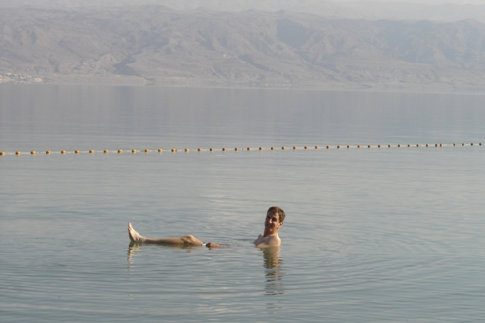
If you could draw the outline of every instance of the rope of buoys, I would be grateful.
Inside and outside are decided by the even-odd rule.
[[[247,148],[235,147],[229,150],[227,147],[217,148],[212,147],[208,148],[203,148],[199,147],[195,149],[189,148],[177,149],[179,148],[172,148],[168,150],[172,153],[176,153],[180,151],[187,153],[192,151],[203,152],[227,152],[231,150],[237,152],[245,150],[248,151],[260,151],[267,150],[274,151],[279,150],[286,151],[290,149],[294,151],[299,150],[320,150],[323,148],[327,150],[335,149],[339,150],[346,149],[360,149],[365,148],[369,149],[398,148],[429,148],[458,147],[477,146],[481,147],[483,142],[475,143],[468,143],[462,142],[460,143],[454,143],[446,144],[442,143],[426,144],[385,144],[363,145],[359,144],[355,145],[329,145],[321,146],[317,145],[309,146],[311,145],[300,146],[294,145],[289,147],[284,145],[279,148],[275,146],[265,147],[261,146],[257,147],[245,147]],[[85,151],[78,150],[78,149],[70,151],[63,149],[58,151],[48,150],[45,151],[45,155],[59,154],[62,155],[75,154],[73,155],[90,154],[92,155],[97,153],[108,154],[114,152],[120,155],[124,153],[124,150],[120,148],[112,150],[107,149],[101,150],[96,150],[92,149]],[[12,152],[0,151],[0,157],[5,156],[20,156],[27,155],[36,156],[41,155],[39,151],[33,150],[26,152],[18,151]],[[147,148],[139,150],[134,148],[130,150],[132,154],[137,154],[140,150],[146,154],[148,154],[155,151],[161,154],[167,150],[161,148],[153,149]]]

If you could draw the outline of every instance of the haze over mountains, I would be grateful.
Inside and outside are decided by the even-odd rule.
[[[205,86],[327,88],[440,90],[479,91],[485,89],[485,5],[420,5],[421,11],[417,11],[415,5],[380,6],[380,11],[368,4],[364,6],[317,1],[302,1],[298,7],[294,1],[280,1],[279,8],[274,1],[266,1],[256,9],[248,9],[251,2],[205,1],[203,9],[199,6],[203,1],[164,1],[165,6],[156,5],[156,1],[145,0],[136,5],[108,1],[89,4],[78,1],[62,0],[36,5],[0,0],[0,82],[17,82],[139,84],[181,86]],[[425,19],[426,9],[435,12]],[[402,17],[393,9],[406,8],[401,10]]]

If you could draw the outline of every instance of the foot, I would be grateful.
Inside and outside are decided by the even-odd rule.
[[[128,223],[128,233],[131,241],[134,242],[142,242],[146,239],[142,236],[133,228],[131,223]]]

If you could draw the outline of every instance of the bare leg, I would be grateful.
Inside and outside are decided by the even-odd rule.
[[[144,237],[137,232],[129,222],[128,224],[128,233],[131,241],[135,243],[145,243],[166,245],[179,246],[204,246],[203,242],[198,239],[192,235],[188,235],[177,238],[162,238],[156,239]]]

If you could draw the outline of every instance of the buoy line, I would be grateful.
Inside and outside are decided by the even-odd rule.
[[[348,149],[384,149],[423,148],[434,148],[453,147],[482,146],[482,142],[476,143],[452,143],[445,144],[441,143],[427,144],[372,144],[340,145],[323,145],[287,146],[274,146],[266,147],[262,146],[241,148],[242,147],[227,148],[229,147],[216,148],[212,147],[208,148],[172,148],[168,149],[158,148],[152,149],[148,148],[142,149],[130,149],[126,150],[122,149],[86,150],[72,150],[70,151],[62,149],[56,151],[52,150],[40,151],[32,150],[27,152],[18,150],[14,152],[10,152],[0,151],[0,157],[5,156],[23,156],[28,155],[32,156],[57,154],[64,155],[72,154],[76,155],[85,154],[105,154],[117,154],[119,155],[127,153],[132,154],[142,153],[146,154],[154,152],[161,154],[167,152],[174,153],[181,152],[188,153],[193,151],[200,152],[227,152],[232,151],[236,152],[241,151],[260,151],[267,150],[271,151],[282,150],[328,150],[335,149],[339,150]]]

